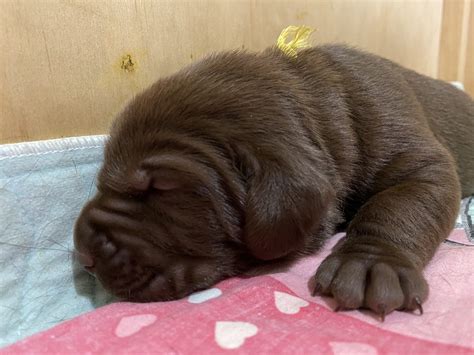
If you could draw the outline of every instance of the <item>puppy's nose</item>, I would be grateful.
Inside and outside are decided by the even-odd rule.
[[[85,253],[79,252],[76,250],[74,253],[76,259],[87,271],[91,271],[94,265],[94,259],[90,255]]]

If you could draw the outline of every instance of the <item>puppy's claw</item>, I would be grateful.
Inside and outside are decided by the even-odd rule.
[[[420,315],[423,315],[423,309],[421,300],[417,295],[415,298],[415,302],[419,311]]]
[[[311,294],[313,297],[322,293],[322,285],[318,282],[317,281],[313,289]]]

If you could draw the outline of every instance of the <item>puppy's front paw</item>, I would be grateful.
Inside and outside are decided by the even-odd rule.
[[[368,308],[381,316],[384,321],[385,315],[395,310],[410,310],[419,309],[420,313],[423,313],[422,303],[426,300],[428,293],[428,286],[420,270],[416,269],[406,256],[393,248],[376,245],[352,244],[345,243],[342,248],[339,248],[325,259],[318,269],[311,283],[313,296],[317,294],[332,296],[338,302],[338,309],[347,309]]]

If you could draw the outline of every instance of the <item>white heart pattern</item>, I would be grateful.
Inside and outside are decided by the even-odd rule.
[[[276,308],[281,312],[285,314],[297,314],[301,308],[310,305],[307,301],[292,295],[283,292],[275,291],[274,294]]]
[[[256,335],[258,331],[258,329],[254,324],[246,322],[218,321],[215,326],[215,340],[219,346],[225,349],[236,349],[243,345],[246,339]]]
[[[329,344],[331,348],[334,355],[344,355],[348,354],[355,355],[377,355],[377,349],[370,345],[369,344],[353,342],[330,342]]]
[[[222,291],[218,288],[212,288],[210,289],[198,292],[191,294],[188,298],[188,302],[195,304],[199,304],[218,297],[222,294]]]
[[[143,328],[155,323],[157,319],[156,315],[150,314],[142,314],[140,315],[128,316],[121,319],[115,330],[116,337],[127,337],[137,333]]]

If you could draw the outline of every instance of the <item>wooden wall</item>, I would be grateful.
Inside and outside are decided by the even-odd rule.
[[[474,96],[474,3],[470,0],[445,0],[443,4],[443,16],[440,43],[438,73],[437,77],[446,80],[463,82],[467,91]]]
[[[131,96],[161,76],[168,74],[212,51],[236,48],[259,50],[273,44],[282,28],[292,24],[305,24],[318,29],[313,38],[314,44],[336,41],[356,45],[387,57],[430,76],[464,81],[470,92],[474,93],[473,73],[474,7],[469,0],[224,0],[0,0],[0,143],[80,135],[105,133],[114,116]]]

